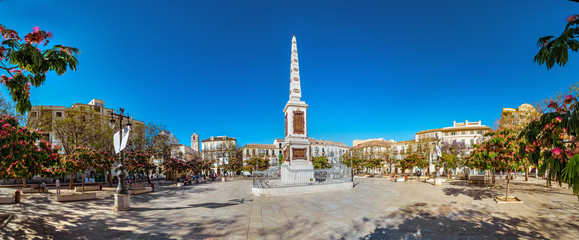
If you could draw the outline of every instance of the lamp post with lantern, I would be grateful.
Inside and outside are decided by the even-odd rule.
[[[114,130],[116,123],[115,116],[118,120],[119,134],[119,141],[117,147],[115,143],[115,151],[118,146],[119,156],[119,164],[117,167],[118,171],[117,173],[118,181],[118,185],[116,190],[115,199],[115,204],[114,209],[118,211],[128,210],[130,209],[129,202],[129,192],[125,184],[125,179],[127,175],[125,171],[125,167],[123,159],[122,149],[123,135],[123,122],[126,117],[127,121],[125,126],[127,126],[130,130],[131,124],[130,119],[128,115],[124,115],[124,109],[120,108],[117,112],[111,112],[111,118],[109,121],[109,126]]]

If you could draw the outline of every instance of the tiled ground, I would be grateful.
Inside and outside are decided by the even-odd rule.
[[[4,229],[0,229],[0,239],[206,239],[422,239],[579,239],[579,200],[569,189],[559,187],[544,188],[544,181],[534,179],[526,183],[518,179],[513,182],[511,194],[523,199],[525,204],[503,205],[494,202],[493,196],[504,195],[504,188],[490,188],[467,184],[463,181],[450,182],[438,187],[422,182],[391,182],[386,179],[355,179],[355,189],[331,192],[273,197],[256,197],[251,194],[251,181],[241,179],[225,182],[214,182],[181,188],[167,185],[152,193],[132,196],[132,210],[128,212],[115,212],[111,210],[113,204],[112,191],[99,192],[99,200],[83,202],[57,203],[53,194],[31,194],[19,204],[0,205],[0,213],[13,213],[17,216]]]

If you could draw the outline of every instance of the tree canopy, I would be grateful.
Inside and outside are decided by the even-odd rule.
[[[68,70],[76,70],[78,65],[77,55],[81,53],[77,48],[60,45],[55,45],[50,48],[48,47],[49,39],[53,37],[52,32],[42,30],[38,27],[34,27],[31,32],[24,36],[24,42],[17,32],[0,24],[0,34],[3,39],[0,45],[0,69],[6,71],[0,77],[0,82],[6,86],[13,100],[16,104],[16,109],[18,113],[23,114],[31,109],[30,96],[30,86],[38,87],[44,83],[46,79],[46,72],[53,71],[58,75],[62,75]]]

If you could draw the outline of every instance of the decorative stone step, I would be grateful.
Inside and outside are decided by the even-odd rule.
[[[149,192],[152,192],[152,188],[150,187],[145,187],[147,188],[139,189],[131,190],[131,195],[135,195]]]
[[[96,199],[96,193],[85,193],[81,194],[61,194],[57,195],[57,201],[60,202],[76,201],[80,201],[87,200]]]
[[[85,193],[87,191],[98,191],[100,190],[99,186],[85,186],[84,189]],[[75,187],[75,192],[82,192],[83,190],[83,188],[81,187]]]
[[[3,197],[5,196],[1,197],[0,198],[0,204],[9,204],[14,203],[14,198],[13,196]]]

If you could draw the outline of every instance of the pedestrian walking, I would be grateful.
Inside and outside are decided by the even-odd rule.
[[[44,193],[46,188],[46,183],[43,181],[42,180],[41,187],[42,193]]]
[[[56,187],[57,194],[60,194],[60,183],[59,179],[56,179],[55,183]]]

